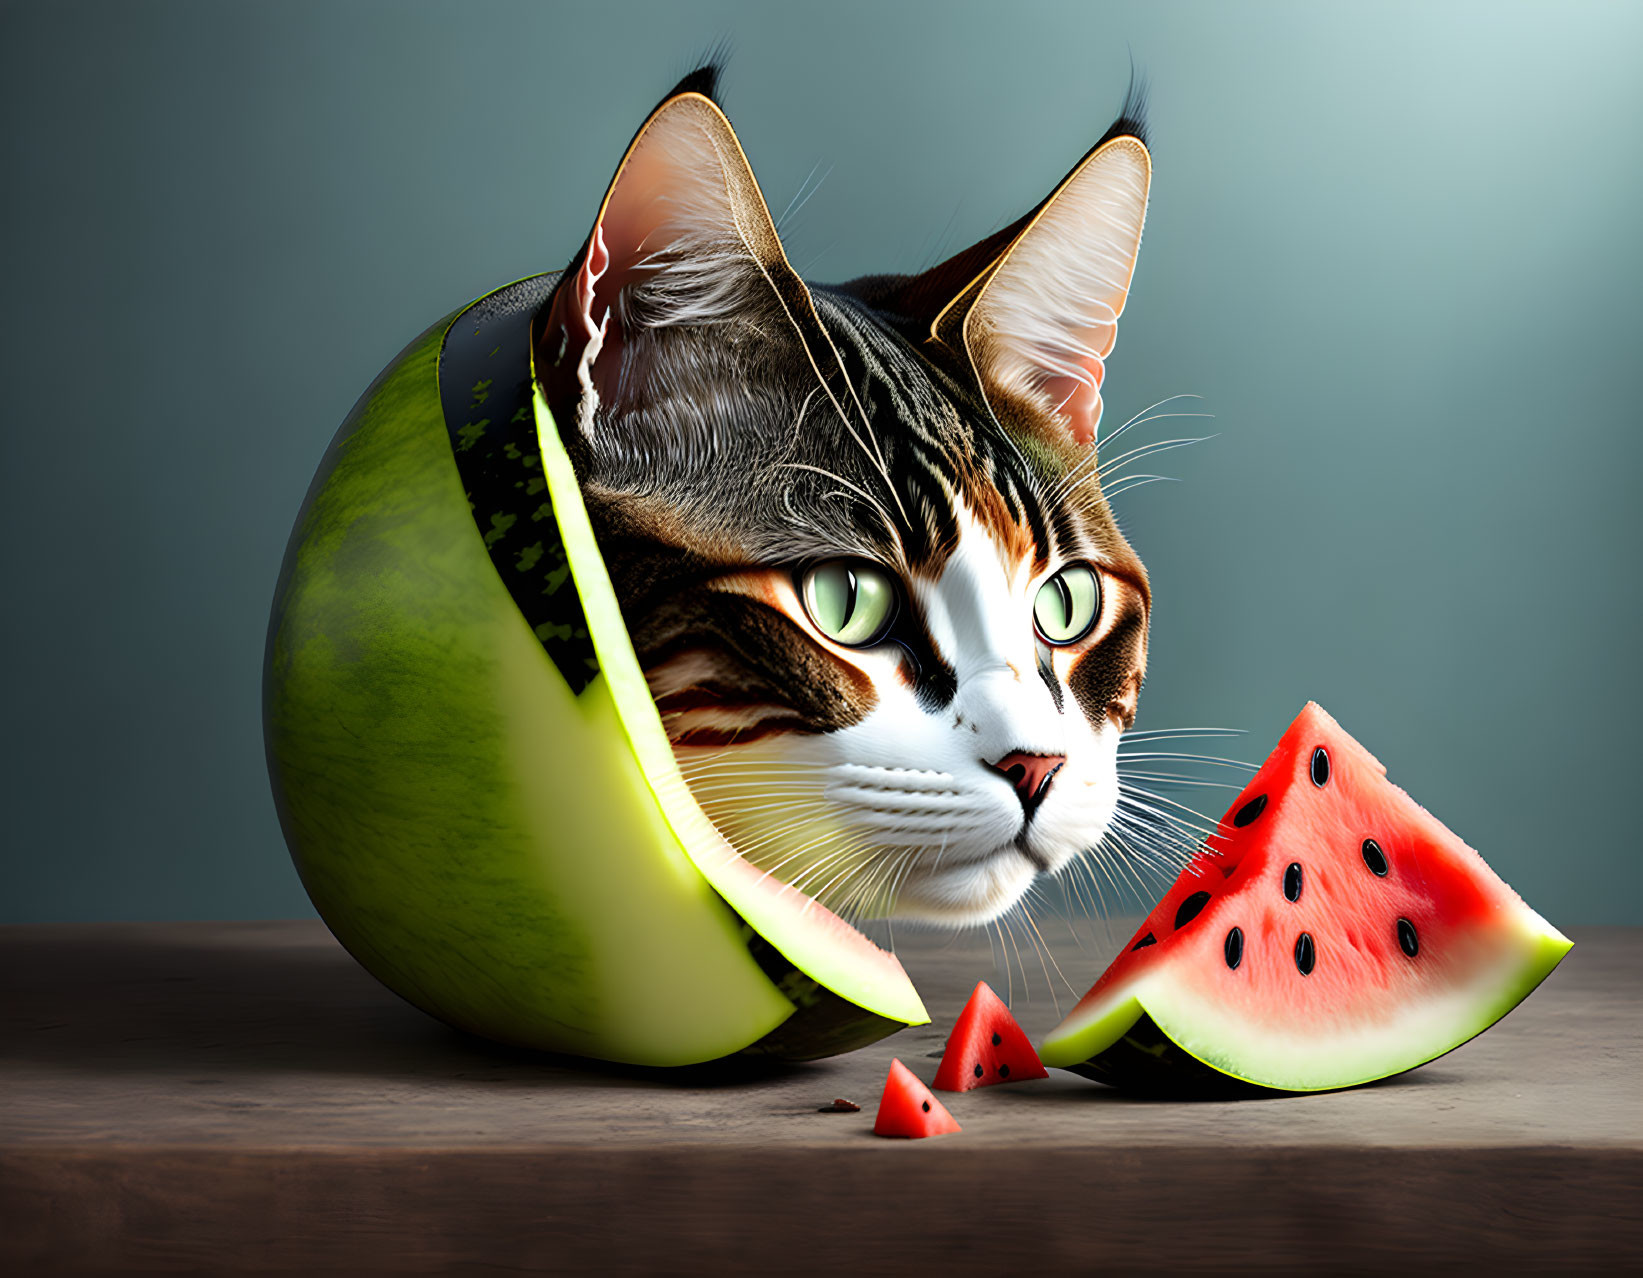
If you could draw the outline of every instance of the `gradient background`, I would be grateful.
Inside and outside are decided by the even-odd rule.
[[[787,233],[790,257],[812,279],[922,267],[1012,219],[1048,191],[1116,113],[1133,55],[1150,75],[1156,175],[1144,250],[1106,385],[1109,426],[1169,394],[1196,393],[1220,437],[1145,466],[1186,482],[1144,486],[1117,504],[1157,588],[1154,646],[1141,726],[1236,725],[1252,732],[1232,750],[1257,762],[1306,698],[1318,699],[1554,923],[1630,922],[1639,886],[1632,811],[1639,697],[1643,280],[1643,5],[918,3],[230,4],[9,4],[0,10],[4,250],[4,738],[0,921],[291,916],[311,913],[279,835],[263,765],[258,687],[267,609],[289,527],[330,434],[378,369],[427,323],[492,286],[565,263],[580,242],[625,142],[654,101],[713,39],[733,41],[724,101],[777,212],[818,164],[830,174]],[[1157,422],[1142,439],[1198,433],[1189,422]]]

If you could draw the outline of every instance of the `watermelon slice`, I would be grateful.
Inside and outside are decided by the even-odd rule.
[[[937,1089],[960,1092],[989,1085],[1049,1077],[1026,1035],[1003,1002],[985,982],[979,983],[959,1016],[950,1035],[933,1086]]]
[[[925,1084],[898,1059],[892,1061],[873,1129],[876,1135],[891,1137],[920,1138],[962,1131],[961,1127]]]
[[[1385,777],[1385,768],[1316,704],[1308,703],[1188,867],[1107,971],[1041,1047],[1042,1061],[1112,1084],[1167,1091],[1245,1090],[1312,1091],[1353,1086],[1412,1069],[1458,1046],[1491,1026],[1524,999],[1554,968],[1572,944],[1496,876],[1477,854]]]

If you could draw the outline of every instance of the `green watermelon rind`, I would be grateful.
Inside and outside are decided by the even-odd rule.
[[[1169,968],[1158,969],[1127,984],[1085,1014],[1070,1016],[1039,1048],[1043,1064],[1101,1076],[1105,1060],[1115,1061],[1126,1038],[1148,1018],[1180,1051],[1205,1068],[1204,1083],[1228,1080],[1282,1092],[1322,1092],[1361,1085],[1412,1070],[1466,1043],[1504,1018],[1546,979],[1572,947],[1572,942],[1529,907],[1519,906],[1515,918],[1493,933],[1501,942],[1501,954],[1476,961],[1476,976],[1436,1007],[1431,999],[1410,1005],[1398,1022],[1371,1028],[1390,1044],[1377,1050],[1314,1031],[1281,1036],[1238,1015],[1220,1017]],[[1413,1032],[1409,1020],[1417,1016],[1432,1026],[1423,1033]]]
[[[646,772],[667,747],[612,598],[594,613],[605,668],[577,693],[567,684],[497,572],[464,493],[438,391],[441,340],[461,311],[430,327],[396,358],[354,406],[321,465],[288,545],[270,621],[264,679],[265,740],[274,799],[294,862],[316,908],[341,943],[390,989],[448,1024],[504,1042],[646,1066],[690,1065],[744,1050],[803,1058],[847,1050],[929,1017],[893,956],[739,859],[700,813],[675,768]],[[555,508],[581,510],[574,474],[558,468]],[[575,569],[603,573],[589,534]],[[535,424],[555,434],[540,404]]]

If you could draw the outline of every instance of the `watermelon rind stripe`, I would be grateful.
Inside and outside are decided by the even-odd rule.
[[[474,529],[438,398],[437,359],[448,318],[415,339],[354,406],[321,465],[292,535],[272,608],[265,669],[265,737],[274,799],[291,854],[314,905],[340,942],[384,984],[430,1014],[464,1030],[526,1046],[649,1066],[692,1065],[736,1051],[792,1019],[795,1005],[763,974],[740,934],[740,924],[646,808],[647,788],[619,733],[614,702],[602,678],[574,696],[526,624]]]
[[[439,389],[450,446],[477,530],[503,583],[572,694],[593,699],[612,695],[604,680],[570,555],[564,540],[550,476],[544,474],[532,368],[532,325],[560,276],[548,273],[519,280],[478,299],[447,326],[439,362]],[[739,916],[737,923],[751,956],[776,990],[794,1006],[790,1017],[743,1051],[792,1059],[812,1059],[858,1048],[905,1027],[903,1022],[881,1016],[838,995],[789,961],[780,949]],[[551,448],[561,443],[551,421],[543,419]],[[608,610],[601,616],[608,629],[620,629]],[[855,949],[871,945],[864,937],[850,937]]]

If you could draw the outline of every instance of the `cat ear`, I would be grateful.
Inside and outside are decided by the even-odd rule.
[[[1100,391],[1106,358],[1113,349],[1118,318],[1125,306],[1141,240],[1151,176],[1150,154],[1138,137],[1123,135],[1108,139],[1089,154],[1018,230],[996,260],[973,280],[931,323],[931,338],[968,358],[990,400],[1015,400],[1054,418],[1078,445],[1094,442],[1102,410]]]
[[[688,77],[647,117],[618,166],[587,241],[561,279],[537,326],[537,371],[553,408],[572,408],[583,431],[590,429],[598,405],[611,403],[640,379],[620,377],[624,350],[641,330],[709,325],[784,313],[806,339],[805,323],[819,327],[808,290],[786,260],[772,219],[733,129],[711,97],[714,75],[710,67]]]
[[[1103,362],[1114,346],[1117,318],[1125,306],[1145,218],[1151,166],[1138,118],[1142,105],[1133,88],[1119,121],[1043,203],[1019,220],[919,275],[869,277],[843,287],[882,313],[908,337],[972,370],[996,411],[1008,401],[1023,404],[1034,417],[1051,421],[1078,445],[1093,442],[1100,417]]]

